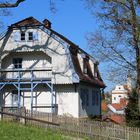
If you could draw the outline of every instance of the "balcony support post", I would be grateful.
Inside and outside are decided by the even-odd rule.
[[[33,71],[31,71],[31,106],[30,104],[31,108],[31,114],[33,111],[33,91],[34,87],[33,82]]]
[[[53,99],[53,84],[51,82],[51,113],[53,113],[53,104],[54,106]]]
[[[33,82],[31,80],[31,113],[33,110]]]
[[[22,107],[21,106],[21,102],[20,104],[21,100],[20,89],[20,77],[21,79],[20,75],[20,71],[18,71],[18,108]]]

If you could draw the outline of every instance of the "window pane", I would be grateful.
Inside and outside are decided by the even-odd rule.
[[[21,32],[21,40],[25,40],[25,32]]]
[[[33,40],[33,32],[29,32],[28,34],[28,38],[29,40]]]
[[[97,77],[97,64],[94,64],[94,76]]]
[[[85,57],[83,60],[83,73],[87,74],[87,61]]]
[[[13,61],[14,68],[22,68],[22,58],[14,58]]]

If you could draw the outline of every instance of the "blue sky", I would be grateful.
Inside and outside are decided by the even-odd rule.
[[[54,0],[52,1],[57,1],[56,5],[57,11],[54,15],[49,9],[49,0],[26,0],[25,2],[21,3],[19,7],[11,9],[12,15],[7,17],[2,17],[0,18],[4,21],[5,27],[16,22],[28,17],[32,16],[39,20],[39,21],[43,21],[45,18],[49,19],[52,23],[52,28],[61,34],[65,36],[78,45],[83,49],[89,53],[90,53],[85,36],[87,32],[95,31],[98,26],[97,27],[97,22],[88,9],[86,9],[85,4],[83,1],[79,0],[63,0],[65,1],[58,0]],[[104,76],[103,79],[108,87],[107,89],[111,89],[112,88],[112,84],[108,83],[105,78]],[[104,64],[100,63],[100,69],[101,73],[105,72],[105,68]]]

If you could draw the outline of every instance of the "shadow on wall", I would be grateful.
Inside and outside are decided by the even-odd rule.
[[[51,32],[49,36],[46,40],[43,45],[38,45],[28,46],[25,41],[25,45],[21,45],[20,42],[17,42],[18,47],[9,51],[6,51],[6,48],[5,48],[8,41],[12,35],[11,36],[12,32],[12,29],[10,29],[7,33],[3,41],[1,48],[0,47],[1,58],[3,61],[2,66],[4,69],[4,60],[12,55],[12,56],[16,56],[15,54],[19,53],[20,55],[22,51],[25,52],[23,51],[30,50],[32,52],[37,51],[35,52],[40,51],[41,51],[45,53],[46,54],[47,54],[46,51],[47,50],[50,52],[60,56],[66,56],[66,58],[67,58],[69,62],[71,60],[69,52],[66,51],[61,53],[59,50],[60,46],[61,45],[62,45],[60,41],[58,44],[57,44],[52,48],[49,46],[54,45],[52,38],[55,40],[55,38],[54,38],[52,33]],[[63,70],[58,68],[57,67],[57,71],[59,71],[59,75],[63,76],[64,77],[70,78],[71,79],[70,75],[66,74],[68,71],[68,70],[73,68],[72,65],[74,64],[70,63],[67,63],[65,66],[65,68]],[[34,64],[31,64],[33,65],[28,68],[31,69],[39,62],[39,61],[40,60],[35,60]],[[48,58],[46,58],[51,64],[52,62],[51,56],[47,55],[46,56]],[[58,61],[59,64],[61,65],[62,62],[59,62],[60,61],[62,61],[58,59]],[[24,52],[27,53],[29,54],[27,55],[32,55],[32,53]],[[22,54],[23,55],[25,53],[22,53]],[[67,48],[66,48],[64,49],[69,49]],[[16,43],[15,41],[14,43]],[[64,65],[62,66],[64,67]]]
[[[80,101],[79,102],[80,110],[79,108],[80,113],[79,111],[81,117],[85,117],[83,116],[88,117],[86,116],[91,117],[100,116],[101,114],[101,107],[100,96],[99,92],[95,91],[94,93],[91,92],[90,94],[89,90],[85,89],[82,89],[80,92],[79,97]],[[96,95],[98,96],[95,96]]]

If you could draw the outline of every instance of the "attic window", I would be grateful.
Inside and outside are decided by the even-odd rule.
[[[88,73],[87,63],[87,59],[85,58],[83,58],[83,73],[86,74]]]
[[[28,35],[28,40],[33,40],[33,32],[29,32]]]
[[[94,64],[94,76],[97,77],[97,64]]]
[[[21,32],[21,40],[24,41],[25,39],[25,32]]]

